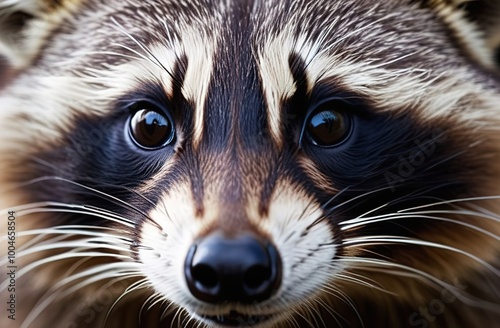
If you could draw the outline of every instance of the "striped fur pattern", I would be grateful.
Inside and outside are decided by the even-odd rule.
[[[500,322],[500,75],[500,6],[496,0],[473,1],[459,0],[257,0],[253,1],[185,0],[0,0],[0,63],[0,178],[2,302],[16,296],[15,321],[5,312],[0,317],[1,327],[142,327],[440,327],[488,327]],[[283,269],[281,286],[267,299],[249,304],[233,301],[211,304],[192,296],[183,274],[184,261],[192,243],[216,231],[229,236],[251,233],[270,241],[280,253]],[[139,148],[128,131],[135,108],[152,104],[172,120],[176,136],[171,143],[154,150]],[[334,147],[318,147],[307,133],[307,120],[324,104],[339,106],[353,126],[345,141]],[[7,276],[9,231],[6,217],[14,210],[16,220],[16,270],[14,291]]]

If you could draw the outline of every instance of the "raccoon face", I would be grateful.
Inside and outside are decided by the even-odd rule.
[[[470,322],[495,323],[498,317],[499,200],[497,161],[500,155],[498,128],[500,88],[493,51],[497,44],[496,21],[473,23],[474,19],[487,17],[487,13],[460,1],[389,1],[384,4],[372,1],[199,1],[103,2],[90,1],[16,1],[4,11],[2,23],[9,31],[0,47],[7,61],[0,98],[2,208],[17,213],[19,277],[19,311],[24,327],[49,325],[58,317],[71,327],[116,326],[124,327],[197,326],[219,327],[332,326],[375,327],[417,325],[432,321],[416,311],[444,291],[455,298],[446,312],[433,315],[435,325],[448,326]],[[82,309],[80,299],[104,293],[113,297],[98,311],[88,303]],[[378,322],[369,322],[372,311],[384,315]],[[141,320],[128,320],[128,312]]]

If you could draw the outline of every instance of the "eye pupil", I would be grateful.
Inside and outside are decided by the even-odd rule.
[[[143,148],[152,149],[162,147],[168,144],[172,141],[174,134],[174,130],[172,122],[168,118],[154,110],[147,109],[143,109],[136,112],[133,116],[130,122],[130,131],[133,138],[136,143]]]
[[[350,122],[346,115],[341,112],[331,109],[325,109],[315,112],[310,118],[307,126],[307,130],[310,140],[316,145],[325,147],[339,144],[346,138],[350,130]]]

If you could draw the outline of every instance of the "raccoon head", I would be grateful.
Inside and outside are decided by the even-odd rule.
[[[37,296],[19,306],[26,327],[33,323],[48,325],[59,316],[81,328],[105,323],[122,327],[179,325],[219,327],[324,326],[396,326],[419,321],[412,313],[444,291],[459,299],[435,323],[452,327],[457,322],[496,323],[499,298],[492,287],[498,279],[499,191],[498,185],[500,85],[494,58],[498,37],[494,12],[464,1],[222,1],[28,1],[0,2],[4,31],[0,48],[4,57],[3,90],[0,96],[2,208],[17,212],[20,250],[18,257],[24,268],[20,277],[20,299]],[[78,306],[82,296],[105,292],[116,283],[126,284],[104,311],[94,311],[90,322]],[[386,314],[376,324],[368,321],[372,312]],[[141,323],[122,314],[131,309],[137,312]]]

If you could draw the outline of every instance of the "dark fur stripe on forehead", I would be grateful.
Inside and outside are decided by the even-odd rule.
[[[252,4],[244,2],[234,2],[228,10],[225,25],[218,43],[214,58],[212,78],[205,108],[204,134],[202,143],[221,149],[225,149],[236,146],[236,143],[244,147],[258,148],[263,145],[267,135],[265,123],[267,119],[263,95],[259,84],[257,66],[253,54],[251,40],[254,28],[254,23],[251,19]]]

